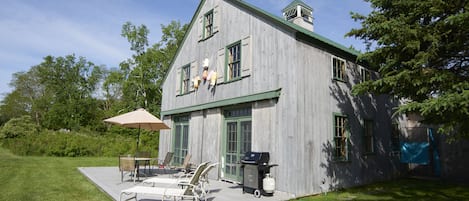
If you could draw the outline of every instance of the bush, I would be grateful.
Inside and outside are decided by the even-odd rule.
[[[136,145],[135,138],[132,136],[123,136],[114,134],[102,135],[83,134],[75,132],[62,132],[45,130],[38,134],[14,138],[6,138],[2,140],[3,146],[8,149],[13,153],[20,155],[47,156],[72,157],[89,156],[102,156],[113,157],[122,154],[130,154],[135,153]],[[141,142],[139,150],[153,151],[151,152],[155,154],[159,144],[148,144],[148,141],[156,141],[147,139],[145,145]]]
[[[0,138],[16,138],[20,137],[33,135],[38,134],[39,130],[39,128],[32,120],[30,116],[25,115],[17,118],[13,118],[8,121],[0,130]]]

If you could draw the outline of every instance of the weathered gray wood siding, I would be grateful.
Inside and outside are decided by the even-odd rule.
[[[194,22],[163,86],[163,97],[162,112],[215,101],[239,97],[273,90],[281,88],[281,96],[277,99],[252,103],[252,150],[257,151],[269,151],[271,155],[271,162],[280,166],[272,169],[273,174],[277,181],[277,190],[289,192],[297,196],[321,192],[322,181],[327,189],[350,186],[385,178],[395,167],[394,158],[388,158],[390,129],[390,106],[386,97],[365,97],[354,97],[350,95],[350,87],[359,81],[359,67],[351,61],[347,61],[348,82],[339,82],[332,80],[331,63],[333,55],[326,50],[296,40],[294,34],[286,31],[272,23],[231,3],[220,0],[206,0],[196,19],[216,6],[220,14],[220,23],[219,32],[209,39],[198,42],[198,24]],[[175,95],[178,77],[177,69],[194,61],[200,64],[205,57],[210,60],[209,70],[215,70],[220,62],[218,56],[219,50],[234,42],[242,40],[250,37],[250,47],[252,51],[252,64],[250,75],[238,81],[217,85],[214,91],[208,88],[208,83],[201,84],[198,90],[181,96]],[[189,150],[193,157],[193,162],[210,161],[219,161],[223,123],[222,107],[207,110],[191,112]],[[331,160],[333,141],[333,113],[340,113],[348,116],[351,131],[350,142],[351,162],[335,162]],[[376,154],[372,156],[364,156],[362,150],[362,125],[363,118],[375,119]],[[170,149],[172,131],[162,131],[160,138],[160,158]],[[171,124],[170,116],[165,116],[165,122]],[[197,74],[202,75],[202,68],[199,64]],[[216,178],[219,171],[210,176]]]

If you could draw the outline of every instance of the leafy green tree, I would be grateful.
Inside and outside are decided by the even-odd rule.
[[[373,46],[374,50],[365,53],[359,57],[380,73],[381,77],[373,81],[369,81],[355,86],[353,91],[356,95],[369,92],[379,94],[391,94],[407,103],[398,107],[397,113],[419,113],[424,119],[424,123],[441,125],[440,132],[448,134],[452,137],[469,137],[469,1],[457,0],[446,1],[440,0],[409,0],[403,1],[381,0],[364,0],[371,3],[373,10],[368,16],[352,13],[352,18],[361,22],[361,28],[353,29],[346,35],[356,37],[365,41],[369,48]]]
[[[141,107],[145,108],[154,114],[159,114],[160,110],[162,93],[161,90],[161,84],[172,60],[184,36],[187,25],[182,26],[179,22],[173,21],[167,26],[162,25],[162,36],[161,41],[151,46],[148,43],[148,38],[149,31],[145,25],[136,26],[128,22],[123,25],[122,34],[130,43],[130,48],[134,53],[132,57],[120,63],[120,69],[113,69],[107,73],[103,85],[105,95],[108,99],[106,103],[106,108],[115,112],[119,110],[129,111]]]
[[[42,97],[47,104],[48,107],[42,119],[42,125],[47,128],[56,129],[64,128],[77,130],[83,125],[93,125],[97,120],[98,114],[98,102],[93,96],[100,82],[102,75],[102,68],[93,64],[82,57],[76,58],[73,54],[68,56],[55,58],[51,56],[44,57],[44,62],[37,66],[39,82],[44,88],[49,97]]]
[[[91,126],[100,124],[101,117],[99,107],[99,102],[93,97],[102,79],[102,67],[97,66],[81,57],[77,58],[73,55],[69,55],[64,57],[57,57],[47,56],[41,64],[31,67],[29,71],[15,73],[10,84],[14,89],[12,93],[7,94],[0,107],[0,112],[5,119],[9,119],[27,114],[31,116],[37,125],[51,129],[78,129],[82,126]]]

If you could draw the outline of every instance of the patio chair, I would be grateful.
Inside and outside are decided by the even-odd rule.
[[[175,152],[167,152],[165,157],[163,161],[159,160],[156,162],[158,162],[157,164],[157,168],[161,169],[165,169],[168,168],[169,165],[173,157],[174,153]]]
[[[184,159],[183,164],[179,166],[175,166],[169,167],[172,169],[178,170],[180,171],[189,172],[191,164],[190,165],[191,154],[187,154]]]
[[[202,175],[208,164],[208,162],[205,162],[198,165],[194,172],[189,173],[181,175],[177,178],[165,178],[155,177],[147,179],[141,182],[144,184],[150,184],[154,185],[158,183],[161,184],[176,184],[189,183],[189,182],[192,178],[194,175],[198,174]]]
[[[123,180],[125,172],[128,172],[129,174],[133,179],[133,180],[135,184],[135,180],[137,173],[136,161],[134,157],[120,155],[119,158],[119,170],[121,173],[121,182],[123,182]]]
[[[208,174],[214,167],[218,165],[218,163],[207,164],[209,163],[207,162],[200,164],[195,171],[184,175],[176,179],[174,178],[160,178],[156,177],[144,180],[142,183],[145,184],[152,184],[153,186],[158,183],[161,184],[177,184],[181,186],[185,184],[189,183],[193,176],[197,174],[197,172],[201,171],[199,181],[199,186],[203,196],[202,197],[206,196],[209,192],[208,188],[209,184]],[[205,169],[201,170],[199,169],[204,166],[206,166]]]
[[[172,198],[176,199],[177,198],[191,198],[199,200],[201,198],[199,182],[202,170],[206,168],[207,163],[199,165],[197,169],[198,171],[194,173],[194,174],[188,183],[178,184],[181,185],[186,186],[186,188],[180,188],[177,186],[159,187],[139,186],[135,186],[128,189],[122,190],[120,196],[120,200],[122,200],[123,195],[130,195],[134,194],[136,195],[125,200],[135,199],[138,200],[137,197],[138,194],[155,195],[162,196],[162,199]]]
[[[208,186],[210,185],[209,182],[208,173],[214,168],[219,164],[217,163],[213,163],[209,165],[208,165],[205,169],[201,174],[199,184],[200,182],[200,187],[202,191],[203,195],[204,198],[209,192]]]

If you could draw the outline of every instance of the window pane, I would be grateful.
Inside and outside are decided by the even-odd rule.
[[[241,122],[241,125],[243,142],[241,150],[242,155],[243,154],[249,151],[251,151],[251,121],[244,121],[246,122]]]
[[[241,58],[240,43],[238,43],[228,48],[228,63],[229,79],[232,79],[237,78],[241,76],[241,61],[240,63]]]
[[[175,127],[174,140],[174,145],[173,149],[174,153],[173,158],[173,163],[176,165],[180,165],[183,163],[184,159],[188,152],[189,136],[189,121],[188,123],[189,117],[187,116],[183,116],[179,117],[175,117],[174,120]]]
[[[186,93],[189,92],[190,84],[190,66],[184,66],[182,69],[182,93]]]
[[[334,135],[335,151],[334,155],[337,159],[346,160],[348,155],[347,150],[347,144],[348,138],[346,134],[346,117],[342,116],[335,116],[334,119],[334,126],[335,124]]]

